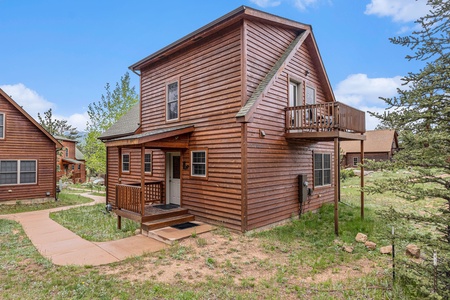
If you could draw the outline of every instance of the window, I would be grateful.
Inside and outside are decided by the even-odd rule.
[[[72,170],[74,170],[75,166],[76,165],[72,164]]]
[[[122,172],[129,172],[130,170],[130,154],[122,154]]]
[[[191,172],[191,176],[207,177],[206,176],[206,151],[202,150],[203,151],[192,151],[191,154],[191,165],[192,163]]]
[[[69,157],[69,149],[67,148],[65,148],[65,157]]]
[[[144,160],[144,169],[145,173],[152,173],[152,157],[151,153],[145,153]]]
[[[353,166],[357,166],[358,164],[358,157],[354,157],[353,160]]]
[[[331,183],[331,154],[325,154],[318,153],[314,154],[314,186],[319,186],[330,185]]]
[[[0,139],[4,139],[5,135],[5,115],[4,113],[0,113]]]
[[[297,106],[302,105],[301,96],[302,92],[301,83],[290,81],[289,84],[289,107],[293,107]]]
[[[306,105],[312,105],[316,103],[316,93],[315,89],[309,86],[306,86],[305,95],[306,93]],[[309,111],[310,112],[306,114],[306,120],[310,120],[311,122],[315,122],[316,120],[316,108],[310,108]]]
[[[178,81],[176,81],[168,84],[167,85],[167,92],[166,96],[167,100],[166,115],[166,119],[169,120],[174,120],[178,119],[179,109],[179,92]]]
[[[36,177],[37,171],[37,162],[34,160],[4,160],[0,162],[0,185],[15,184],[33,184],[37,182]]]
[[[81,170],[81,166],[82,165],[78,164],[78,170]]]

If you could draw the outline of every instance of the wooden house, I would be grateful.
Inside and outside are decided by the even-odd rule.
[[[306,211],[315,210],[323,204],[337,200],[336,168],[339,160],[335,150],[339,140],[350,139],[363,141],[365,129],[365,113],[349,106],[336,102],[310,26],[243,6],[227,14],[134,64],[129,68],[140,76],[141,102],[100,137],[107,146],[107,201],[112,204],[119,216],[140,221],[144,230],[163,226],[156,222],[158,212],[149,205],[162,202],[167,207],[179,207],[172,215],[162,214],[167,220],[164,225],[193,219],[218,224],[243,232],[280,222]]]
[[[376,161],[385,161],[392,160],[394,154],[399,150],[398,137],[396,130],[373,130],[366,132],[366,139],[364,149],[364,158]],[[352,141],[344,141],[340,144],[343,157],[342,167],[358,167],[361,162],[361,151],[358,142]]]
[[[0,204],[6,202],[14,202],[23,200],[32,201],[39,201],[55,199],[56,195],[56,159],[57,151],[62,145],[38,123],[20,106],[3,91],[0,88]]]
[[[76,145],[77,142],[78,141],[59,136],[54,137],[61,143],[63,147],[59,153],[57,159],[57,180],[59,180],[64,176],[70,179],[74,183],[84,183],[86,180],[86,176],[85,159],[83,153],[78,149]]]

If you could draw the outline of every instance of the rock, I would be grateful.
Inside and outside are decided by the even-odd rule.
[[[367,235],[360,233],[358,233],[355,238],[356,242],[365,243],[367,240]]]
[[[354,249],[354,247],[352,246],[348,246],[344,245],[342,248],[345,252],[352,253]]]
[[[380,249],[380,253],[383,254],[391,254],[392,252],[392,245],[388,245],[388,246],[381,247]]]
[[[416,258],[420,258],[420,249],[417,245],[411,244],[410,244],[406,246],[406,255]]]
[[[375,250],[376,248],[376,243],[370,241],[366,241],[365,244],[366,248],[369,250]]]

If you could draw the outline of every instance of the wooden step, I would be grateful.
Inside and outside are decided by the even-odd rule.
[[[174,209],[168,210],[165,212],[158,212],[157,214],[149,215],[142,217],[142,221],[143,223],[160,220],[160,219],[164,219],[174,217],[188,214],[188,210],[187,209],[177,208],[179,209]]]
[[[195,220],[195,216],[188,214],[184,214],[182,215],[170,217],[163,219],[155,220],[143,223],[141,228],[145,231],[149,231],[161,228],[179,224]]]

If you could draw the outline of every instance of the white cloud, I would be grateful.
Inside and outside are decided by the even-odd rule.
[[[371,3],[367,4],[365,14],[370,15],[374,15],[380,17],[390,17],[396,22],[409,22],[414,21],[423,16],[428,12],[430,8],[427,4],[427,0],[416,0],[418,1],[410,0],[371,0]]]
[[[352,74],[338,84],[335,89],[335,94],[337,101],[347,104],[366,112],[366,130],[373,130],[379,122],[376,118],[370,116],[367,111],[377,112],[381,113],[385,111],[385,102],[378,97],[382,97],[389,98],[397,95],[397,89],[402,87],[401,75],[391,78],[370,78],[365,74]]]
[[[0,88],[6,92],[15,102],[22,106],[25,111],[30,114],[33,118],[37,119],[37,112],[42,113],[50,108],[54,108],[54,104],[50,102],[33,90],[28,88],[22,83],[10,85],[1,85]]]
[[[263,7],[272,7],[279,6],[281,3],[281,1],[277,0],[250,0],[250,1],[258,6]]]
[[[5,91],[5,93],[12,97],[13,100],[21,106],[29,114],[36,120],[38,120],[37,116],[39,112],[41,115],[49,109],[55,109],[56,105],[46,99],[35,91],[27,87],[21,83],[10,85],[1,85],[0,88]],[[67,120],[69,124],[76,128],[80,131],[84,131],[86,127],[86,123],[89,119],[87,112],[81,113],[75,113],[67,117],[65,116],[55,114],[55,111],[53,111],[53,117],[60,120]]]
[[[308,6],[311,6],[315,4],[318,0],[294,0],[294,6],[300,10],[302,11],[306,10]]]

